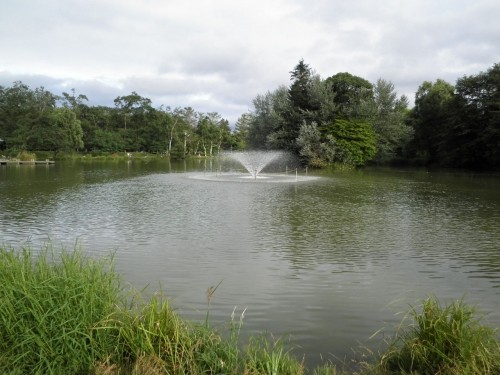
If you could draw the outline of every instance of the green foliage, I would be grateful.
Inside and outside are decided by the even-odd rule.
[[[298,148],[296,143],[296,139],[299,135],[300,129],[304,121],[309,121],[312,119],[311,114],[318,109],[317,104],[313,96],[313,74],[311,68],[301,59],[294,69],[290,73],[292,82],[287,91],[287,96],[276,102],[280,107],[273,108],[277,117],[272,130],[267,137],[267,142],[270,148],[279,149],[283,149],[288,151],[297,152]]]
[[[31,161],[36,160],[36,154],[34,153],[29,152],[25,151],[21,151],[21,152],[17,154],[16,159],[23,161]]]
[[[496,64],[486,72],[482,72],[476,75],[459,79],[456,84],[456,92],[453,110],[456,114],[448,126],[448,130],[442,146],[440,158],[442,164],[474,168],[500,169],[500,64]]]
[[[309,125],[305,123],[301,126],[297,140],[297,144],[299,148],[299,153],[302,157],[306,159],[309,165],[321,166],[324,163],[322,159],[321,150],[321,135],[316,123]]]
[[[316,375],[346,375],[350,374],[349,372],[340,370],[337,370],[336,366],[331,364],[325,364],[314,369],[313,373],[311,374]]]
[[[209,113],[200,118],[197,125],[196,132],[199,140],[200,150],[204,156],[212,156],[219,153],[224,146],[231,142],[230,133],[230,129],[227,121],[222,119],[218,113]]]
[[[315,109],[314,103],[312,100],[312,95],[311,91],[312,85],[312,78],[313,76],[311,68],[301,59],[294,69],[290,72],[292,83],[288,91],[292,107],[297,112],[301,112],[310,111]]]
[[[328,84],[335,95],[333,99],[338,111],[338,116],[344,118],[354,118],[365,117],[366,115],[364,108],[366,103],[371,101],[373,97],[373,87],[371,83],[364,79],[346,72],[342,73],[338,73],[326,79],[326,83]]]
[[[123,126],[126,131],[128,122],[128,126],[136,127],[138,122],[140,122],[143,116],[152,110],[151,104],[151,100],[143,97],[134,91],[130,94],[125,96],[121,96],[117,97],[114,101],[115,105],[120,111],[119,111],[123,120]]]
[[[109,152],[124,151],[125,147],[123,139],[119,133],[105,130],[98,128],[93,132],[93,142],[86,146],[91,150],[98,150],[102,152]]]
[[[253,374],[284,375],[300,375],[304,373],[304,366],[294,358],[286,348],[283,339],[274,339],[272,336],[262,335],[256,337],[252,337],[246,350],[246,354],[247,358],[245,368],[246,373]]]
[[[238,145],[238,141],[232,136],[229,123],[216,113],[201,114],[189,107],[172,109],[168,107],[153,108],[151,100],[133,92],[129,95],[119,96],[114,100],[115,108],[100,106],[92,107],[85,104],[88,99],[84,94],[76,94],[74,88],[71,94],[63,92],[62,97],[57,97],[41,87],[34,90],[20,82],[15,82],[12,87],[0,87],[0,130],[1,148],[7,148],[6,154],[16,153],[20,150],[47,151],[59,152],[75,150],[98,152],[136,152],[140,151],[171,154],[178,158],[182,158],[199,150],[200,140],[204,142],[207,149],[211,148],[215,152]],[[197,125],[201,118],[209,118],[216,128],[214,132],[197,134]]]
[[[323,166],[335,162],[362,165],[373,157],[362,157],[355,151],[360,145],[349,146],[349,136],[340,141],[328,130],[332,123],[341,120],[372,123],[376,136],[376,153],[373,160],[380,164],[405,161],[422,165],[492,169],[500,169],[500,64],[495,64],[485,72],[460,78],[454,86],[440,79],[433,82],[424,82],[416,92],[414,109],[407,110],[408,102],[404,96],[397,98],[392,83],[379,79],[374,85],[362,78],[346,72],[336,74],[323,80],[301,59],[290,73],[291,83],[289,87],[281,87],[264,95],[258,95],[253,101],[254,110],[240,118],[233,132],[229,127],[228,122],[215,113],[198,113],[189,107],[171,110],[167,107],[153,108],[151,101],[135,92],[115,98],[115,108],[87,106],[88,98],[72,89],[70,94],[63,92],[61,98],[40,87],[33,89],[19,81],[8,87],[0,87],[0,147],[5,155],[16,155],[20,150],[61,152],[76,150],[100,152],[144,152],[164,153],[175,158],[183,158],[190,154],[212,156],[225,149],[282,149],[292,151],[312,165]],[[302,126],[318,126],[320,138],[313,142],[312,134]]]
[[[335,100],[337,94],[332,87],[332,82],[328,80],[322,80],[319,75],[312,76],[311,85],[311,100],[314,104],[314,111],[309,111],[308,116],[311,122],[315,122],[318,124],[322,124],[330,122],[337,118],[340,111],[338,104]]]
[[[39,147],[33,147],[30,149],[43,150],[66,151],[77,151],[83,147],[83,133],[80,121],[76,118],[76,114],[71,110],[67,108],[56,108],[50,113],[48,127],[39,133],[44,134],[46,141],[45,145],[39,145]]]
[[[286,87],[282,86],[275,90],[264,95],[258,95],[253,101],[254,110],[251,116],[248,133],[247,142],[248,146],[253,149],[280,149],[285,148],[284,139],[284,135],[285,131],[282,131],[285,121],[284,114],[290,110],[290,102],[288,96],[288,91]]]
[[[314,74],[307,64],[302,59],[290,73],[292,82],[288,90],[281,88],[264,96],[258,96],[253,103],[255,108],[248,132],[248,143],[251,147],[262,148],[284,149],[297,153],[307,165],[322,167],[334,163],[341,163],[345,165],[360,166],[373,159],[378,150],[377,161],[387,162],[401,156],[411,134],[410,128],[404,123],[407,101],[405,97],[397,99],[393,91],[393,85],[380,80],[375,88],[365,79],[346,73],[339,73],[325,80]]]
[[[235,125],[234,134],[235,138],[234,139],[234,150],[244,150],[247,146],[247,142],[249,138],[249,133],[250,125],[252,121],[252,115],[248,113],[243,113],[238,119]]]
[[[34,126],[37,126],[40,122],[44,123],[48,122],[47,116],[55,106],[56,102],[56,96],[47,91],[42,87],[33,90],[18,80],[10,87],[0,87],[0,138],[5,139],[8,148],[26,149],[26,138]]]
[[[116,351],[114,356],[119,363],[128,367],[139,366],[143,368],[147,366],[166,372],[181,368],[188,370],[187,366],[193,366],[193,353],[188,350],[192,344],[187,325],[182,322],[169,306],[167,301],[162,301],[161,297],[153,296],[148,304],[142,303],[134,309],[122,309],[115,312],[102,328],[117,332]]]
[[[335,161],[341,163],[357,166],[363,165],[374,157],[376,152],[376,136],[371,124],[364,121],[344,120],[337,120],[325,129],[327,134],[332,137],[336,148],[335,155]]]
[[[321,133],[316,123],[312,123],[311,125],[304,123],[301,128],[297,140],[297,144],[300,149],[299,153],[302,158],[304,158],[308,165],[315,167],[323,167],[330,163],[334,163],[336,160],[336,156],[338,151],[335,139],[330,133],[323,141]]]
[[[500,65],[496,64],[487,71],[471,76],[465,76],[459,79],[454,86],[438,79],[435,83],[423,82],[416,94],[415,107],[410,112],[408,123],[413,127],[414,137],[410,144],[408,156],[420,164],[479,169],[500,169],[500,154],[499,150],[500,138]]]
[[[380,164],[385,164],[403,158],[407,145],[413,135],[412,129],[404,122],[408,111],[408,100],[404,95],[398,98],[392,83],[379,78],[373,88],[374,94],[374,112],[371,116],[377,139],[377,153],[375,157],[376,162]]]
[[[414,137],[410,146],[410,151],[413,157],[419,162],[423,164],[428,164],[435,163],[438,159],[438,151],[447,133],[447,127],[451,120],[453,114],[452,107],[452,103],[454,92],[454,88],[451,84],[439,79],[434,83],[425,81],[419,88],[415,97],[415,106],[410,114],[409,123],[413,127]]]
[[[247,145],[251,148],[285,149],[299,154],[308,165],[323,166],[331,163],[332,158],[337,162],[360,166],[371,160],[379,164],[407,162],[423,165],[436,165],[454,167],[500,169],[500,64],[496,64],[486,72],[457,80],[456,87],[440,79],[433,82],[424,82],[415,94],[415,107],[409,111],[406,96],[397,97],[392,82],[379,79],[374,86],[366,80],[346,72],[336,74],[324,80],[313,73],[309,66],[301,60],[291,72],[291,84],[289,88],[281,88],[264,96],[259,96],[253,101],[254,109],[248,131]],[[371,136],[367,134],[363,141],[347,134],[334,135],[330,128],[332,124],[345,119],[354,123],[371,123],[376,136],[376,154],[372,155]],[[319,135],[313,125],[319,129]]]
[[[88,373],[98,359],[103,358],[113,344],[112,338],[104,332],[97,330],[96,324],[110,314],[118,301],[119,291],[119,280],[107,261],[94,260],[84,257],[79,251],[71,252],[63,251],[58,255],[48,246],[35,256],[28,248],[17,252],[11,249],[0,248],[0,311],[0,373],[11,373],[15,370],[25,374],[65,374]],[[51,263],[57,258],[57,263]]]
[[[467,305],[462,301],[457,301],[445,307],[440,306],[436,298],[427,298],[420,309],[413,308],[410,313],[413,320],[413,324],[397,333],[387,352],[382,355],[379,365],[379,370],[385,374],[400,374],[398,373],[455,375],[462,374],[498,374],[500,370],[500,345],[495,336],[495,331],[480,324],[480,320],[475,317],[476,313],[473,307]]]
[[[238,345],[239,331],[242,321],[238,324],[231,323],[229,339],[224,339],[217,332],[210,329],[207,324],[190,324],[180,318],[169,305],[168,301],[164,299],[161,293],[157,293],[147,302],[142,300],[140,295],[135,295],[129,308],[119,310],[106,322],[107,326],[102,328],[117,331],[117,342],[116,351],[111,357],[118,361],[120,367],[131,369],[132,374],[156,373],[161,374],[240,374],[244,359]]]

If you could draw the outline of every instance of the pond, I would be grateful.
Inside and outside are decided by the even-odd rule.
[[[396,169],[367,169],[356,171],[323,171],[311,173],[316,179],[278,183],[200,178],[218,169],[208,161],[170,163],[166,160],[134,161],[61,162],[48,166],[0,166],[0,244],[18,247],[28,244],[35,249],[49,241],[56,247],[72,248],[76,242],[92,255],[106,255],[115,250],[116,267],[127,283],[154,291],[161,285],[176,310],[191,321],[204,321],[207,310],[207,288],[220,284],[210,304],[210,323],[221,330],[230,322],[233,310],[238,320],[244,310],[243,335],[270,332],[276,335],[289,335],[297,355],[311,367],[324,360],[349,359],[360,345],[377,350],[381,337],[368,338],[381,328],[390,336],[407,310],[429,295],[436,295],[443,304],[462,297],[486,314],[485,323],[500,327],[500,178],[498,174]]]

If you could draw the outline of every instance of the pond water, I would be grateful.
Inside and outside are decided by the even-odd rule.
[[[72,248],[77,241],[91,255],[106,255],[115,250],[117,270],[136,288],[147,286],[153,291],[161,284],[175,310],[190,320],[203,321],[207,311],[207,289],[221,282],[210,304],[210,324],[221,329],[229,323],[233,309],[238,320],[244,308],[243,336],[267,331],[277,335],[289,335],[298,356],[311,367],[324,360],[349,359],[360,345],[377,350],[381,337],[368,338],[381,328],[390,336],[407,310],[429,295],[436,295],[443,304],[462,297],[486,314],[485,323],[500,327],[500,176],[496,174],[474,174],[462,172],[391,169],[370,169],[346,172],[315,172],[316,179],[270,183],[260,181],[204,178],[217,168],[205,161],[174,164],[164,160],[144,162],[134,160],[117,162],[62,162],[49,166],[0,166],[0,244],[18,247],[28,244],[35,249],[50,241],[56,247]]]

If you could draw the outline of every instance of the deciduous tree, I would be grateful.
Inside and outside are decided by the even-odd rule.
[[[422,84],[417,91],[415,97],[415,106],[411,111],[408,118],[409,125],[413,127],[414,136],[410,145],[410,155],[418,162],[424,164],[440,163],[438,153],[449,131],[448,130],[454,115],[453,107],[454,93],[454,86],[441,79],[437,79],[434,83],[427,81]]]
[[[342,73],[338,73],[326,79],[326,80],[334,94],[333,100],[337,108],[338,117],[343,118],[367,118],[367,105],[373,98],[373,85],[365,79],[346,72]]]
[[[77,151],[83,147],[83,133],[80,122],[76,117],[75,113],[70,108],[55,108],[47,116],[40,119],[28,132],[26,138],[27,147],[31,150],[39,150],[59,152],[62,151]]]
[[[376,153],[376,136],[371,124],[365,121],[359,120],[352,120],[338,119],[325,128],[325,132],[336,149],[335,154],[335,162],[344,163],[349,165],[360,166],[373,159]]]
[[[374,109],[371,121],[373,124],[377,139],[377,153],[375,159],[377,163],[384,164],[402,158],[404,149],[410,140],[412,135],[412,129],[404,122],[408,112],[408,99],[404,95],[398,97],[392,82],[379,78],[373,87],[374,105]]]

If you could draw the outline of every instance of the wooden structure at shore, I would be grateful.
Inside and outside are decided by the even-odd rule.
[[[4,159],[0,159],[0,165],[12,165],[10,164],[17,165],[50,165],[56,163],[52,160],[22,160]]]

